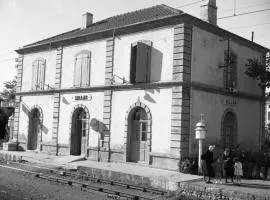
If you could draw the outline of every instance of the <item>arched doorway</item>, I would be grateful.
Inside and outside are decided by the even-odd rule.
[[[87,126],[88,120],[86,111],[82,108],[78,108],[73,112],[72,119],[71,133],[70,144],[70,155],[77,155],[86,154],[87,139],[88,133],[88,124]]]
[[[226,111],[223,117],[222,128],[221,142],[223,147],[232,147],[236,145],[237,141],[237,119],[235,113],[231,111]]]
[[[27,149],[30,150],[36,150],[38,147],[38,141],[40,136],[41,130],[41,115],[40,111],[36,108],[35,108],[31,110],[29,117],[29,123],[28,138]]]
[[[127,157],[127,161],[132,162],[147,162],[149,159],[149,138],[148,134],[149,132],[148,128],[149,122],[146,111],[143,108],[139,107],[135,107],[130,113],[128,119],[128,125],[127,146],[127,150],[128,154]]]

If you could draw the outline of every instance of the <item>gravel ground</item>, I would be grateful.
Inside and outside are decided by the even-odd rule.
[[[97,192],[83,192],[78,189],[71,186],[59,184],[40,179],[37,178],[31,175],[0,167],[0,199],[3,200],[7,199],[8,200],[39,200],[87,200],[96,200],[107,199],[107,195],[102,194]]]

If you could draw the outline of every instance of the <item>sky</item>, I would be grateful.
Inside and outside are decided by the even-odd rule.
[[[11,80],[16,76],[15,59],[17,56],[15,50],[28,44],[80,27],[81,23],[81,17],[83,13],[89,12],[93,14],[94,22],[116,15],[141,9],[156,5],[163,4],[179,9],[196,17],[200,18],[200,5],[202,5],[202,0],[0,0],[0,91],[3,91],[3,83]],[[254,32],[254,42],[255,42],[270,49],[270,4],[270,0],[216,0],[218,9],[218,18],[235,15],[234,17],[218,19],[218,26],[250,40],[252,32]],[[238,14],[260,10],[267,10],[266,11],[237,16]]]

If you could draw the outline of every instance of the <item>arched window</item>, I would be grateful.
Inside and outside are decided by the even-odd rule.
[[[33,62],[33,66],[32,83],[32,89],[35,90],[42,90],[44,89],[45,79],[46,62],[46,60],[41,58],[37,59]]]
[[[90,51],[84,50],[82,51],[80,51],[77,55],[76,53],[75,60],[74,79],[74,85],[75,87],[88,86],[90,85],[90,70],[91,56]]]
[[[130,83],[143,83],[150,82],[151,66],[151,64],[152,42],[150,41],[147,40],[143,41],[139,41],[131,45],[131,52],[130,71]]]

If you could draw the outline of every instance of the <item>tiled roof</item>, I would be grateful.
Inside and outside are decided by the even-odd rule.
[[[181,11],[173,8],[163,4],[139,10],[132,12],[111,17],[92,24],[85,29],[76,29],[56,36],[39,41],[25,46],[23,47],[25,48],[33,46],[38,46],[38,45],[51,43],[71,38],[75,38],[81,36],[112,29],[117,28],[123,27],[129,25],[145,22],[149,21],[156,20],[167,17],[175,16],[180,14],[184,12]]]

